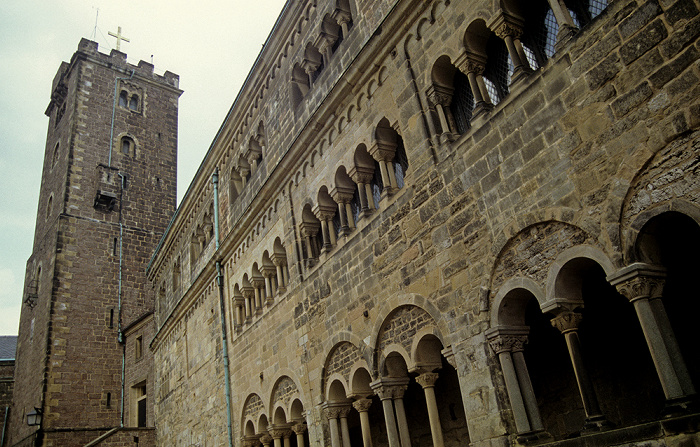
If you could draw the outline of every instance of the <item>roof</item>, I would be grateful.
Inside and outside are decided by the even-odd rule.
[[[0,360],[7,360],[9,359],[14,360],[16,351],[17,340],[17,336],[0,336]]]

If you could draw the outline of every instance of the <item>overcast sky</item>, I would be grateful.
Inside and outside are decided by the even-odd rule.
[[[31,254],[48,119],[44,114],[50,98],[52,80],[61,62],[69,60],[83,37],[98,41],[100,51],[107,53],[116,46],[116,39],[108,36],[109,31],[116,32],[119,25],[130,42],[120,44],[130,63],[153,60],[157,74],[168,70],[180,75],[180,88],[184,90],[179,103],[178,203],[182,197],[284,5],[285,0],[25,0],[0,0],[0,335],[17,335],[26,262]]]

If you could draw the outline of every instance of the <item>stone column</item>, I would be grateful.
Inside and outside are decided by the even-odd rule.
[[[416,377],[416,382],[422,386],[425,394],[431,430],[432,439],[434,447],[444,447],[444,442],[434,388],[434,384],[438,377],[438,373],[432,372],[427,372]]]
[[[329,252],[336,244],[336,238],[335,231],[333,227],[332,220],[336,212],[336,208],[318,204],[314,207],[313,211],[316,217],[321,223],[321,227],[323,238],[323,245],[322,252]]]
[[[284,430],[283,437],[283,446],[286,447],[291,447],[291,437],[292,437],[294,433],[291,429],[286,429],[288,430]]]
[[[581,313],[561,308],[556,308],[557,316],[551,319],[552,325],[556,328],[564,335],[576,378],[586,415],[586,421],[584,425],[583,432],[599,431],[608,428],[610,424],[602,414],[593,384],[584,365],[581,351],[580,342],[577,331],[583,316]]]
[[[557,22],[559,29],[556,38],[557,42],[555,46],[555,51],[564,42],[574,35],[578,29],[575,24],[571,15],[566,5],[563,0],[547,0],[550,6]]]
[[[279,255],[274,252],[271,256],[271,260],[275,266],[278,282],[278,286],[277,291],[280,295],[286,292],[287,280],[285,276],[286,270],[286,255]]]
[[[268,433],[264,434],[260,437],[260,443],[262,443],[264,447],[270,447],[273,441],[273,439]]]
[[[370,423],[369,418],[368,412],[372,402],[372,400],[368,398],[357,399],[352,405],[359,412],[360,418],[363,442],[364,447],[372,447],[372,443]]]
[[[315,75],[320,66],[321,61],[313,61],[308,59],[304,59],[302,63],[302,67],[307,75],[309,82],[309,87],[314,83],[316,79]]]
[[[381,380],[372,383],[371,386],[381,400],[383,409],[384,416],[388,439],[389,447],[402,447],[401,443],[399,439],[399,434],[396,421],[394,414],[393,397],[393,387],[383,385]]]
[[[640,323],[667,401],[667,407],[679,406],[680,401],[696,393],[661,299],[665,282],[666,270],[662,267],[641,263],[635,263],[608,277],[608,281],[615,286],[619,293],[628,299],[633,305]]]
[[[278,428],[271,428],[273,429],[268,429],[269,434],[272,438],[274,442],[274,447],[283,447],[282,444],[282,439],[286,431],[286,430]]]
[[[361,167],[355,166],[349,170],[348,174],[357,185],[359,198],[360,198],[361,212],[360,216],[364,217],[370,214],[375,209],[373,197],[371,189],[371,183],[374,173],[374,167]]]
[[[315,239],[321,227],[320,223],[314,222],[302,222],[300,225],[300,232],[303,239],[304,239],[307,250],[308,259],[316,259],[318,256],[317,245]]]
[[[245,300],[245,306],[246,320],[245,318],[246,323],[250,323],[252,321],[253,311],[253,301],[255,297],[255,290],[250,286],[245,286],[241,287],[241,292]]]
[[[244,306],[245,300],[243,296],[239,294],[240,295],[234,295],[235,316],[236,328],[237,331],[242,331],[243,321]]]
[[[264,293],[265,286],[265,282],[264,277],[256,275],[252,277],[250,282],[253,286],[254,290],[255,310],[255,313],[259,315],[262,314],[262,300]]]
[[[298,422],[292,426],[292,429],[296,435],[297,439],[297,447],[305,447],[304,433],[306,432],[307,428],[307,427],[304,423],[300,422]]]
[[[347,417],[351,409],[351,406],[343,406],[345,407],[340,407],[339,412],[339,416],[341,429],[342,441],[342,447],[351,447],[350,440],[349,430],[348,426]]]
[[[428,99],[436,110],[438,115],[440,125],[442,132],[440,136],[441,142],[445,143],[454,140],[455,138],[456,129],[448,119],[450,113],[449,108],[451,104],[455,88],[433,84],[428,88],[427,95]]]
[[[500,334],[496,331],[488,332],[489,344],[492,350],[497,354],[504,377],[507,392],[511,405],[516,427],[517,433],[525,433],[532,430],[527,412],[526,407],[516,369],[513,362],[512,354],[513,348],[516,343],[524,343],[526,336],[520,335],[506,335]]]
[[[489,111],[494,107],[488,94],[486,86],[483,80],[483,73],[485,69],[486,61],[484,57],[471,53],[465,52],[455,60],[455,66],[462,72],[467,74],[471,90],[474,97],[475,105],[472,116],[472,120]]]
[[[343,40],[348,37],[349,24],[351,20],[351,16],[349,11],[345,11],[341,9],[337,9],[332,13],[331,17],[336,20],[336,21],[341,28]]]
[[[344,236],[350,233],[355,227],[354,221],[350,204],[354,194],[354,189],[342,186],[335,186],[330,192],[330,194],[333,199],[338,205],[338,210],[341,223],[341,227],[340,234]]]
[[[331,407],[325,407],[325,415],[329,422],[330,433],[331,439],[331,447],[341,447],[341,443],[338,424],[338,419],[340,411],[340,407]]]
[[[275,292],[274,288],[275,284],[275,276],[277,273],[277,268],[273,265],[263,265],[261,269],[261,273],[265,279],[265,304],[268,306],[272,305]]]
[[[247,181],[251,171],[248,167],[239,166],[238,169],[239,174],[241,178],[242,186],[244,188],[247,183]]]
[[[522,35],[523,23],[511,16],[502,13],[495,21],[492,28],[495,29],[495,34],[500,38],[505,41],[507,49],[514,67],[514,71],[511,80],[511,85],[522,79],[532,71],[525,54],[520,39]]]
[[[411,447],[410,435],[408,427],[408,423],[406,417],[404,405],[403,396],[407,386],[403,385],[404,386],[393,386],[393,400],[401,445],[403,447]]]
[[[513,344],[512,353],[511,353],[516,372],[521,393],[524,401],[530,424],[531,431],[544,431],[544,426],[542,422],[540,413],[533,387],[531,382],[523,353],[525,344],[527,339],[518,340]]]
[[[396,142],[376,139],[378,140],[369,148],[368,153],[379,163],[383,184],[384,182],[384,189],[382,192],[382,196],[391,195],[398,190],[392,161],[395,155],[395,151],[397,146]]]

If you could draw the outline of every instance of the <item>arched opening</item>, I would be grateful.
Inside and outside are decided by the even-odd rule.
[[[302,241],[301,245],[302,251],[302,256],[305,261],[307,268],[311,268],[319,258],[323,244],[323,239],[321,234],[321,225],[320,221],[311,210],[311,205],[307,204],[302,211],[302,221],[300,225],[300,234]]]
[[[700,306],[695,278],[700,270],[700,259],[696,256],[700,249],[700,227],[697,222],[687,215],[677,212],[666,212],[650,219],[641,229],[636,240],[634,256],[637,261],[663,266],[666,270],[662,301],[684,361],[696,390],[700,385],[700,358],[697,354],[697,347],[700,340],[696,325],[696,317],[700,312]]]
[[[298,63],[294,65],[291,76],[290,91],[290,97],[293,108],[298,107],[304,97],[308,92],[310,88],[309,79],[302,67]]]
[[[475,104],[468,77],[453,65],[448,56],[443,55],[434,63],[432,71],[432,78],[433,84],[428,94],[435,108],[437,115],[435,120],[440,129],[440,133],[454,133],[463,134],[469,129]]]
[[[509,86],[514,67],[511,58],[504,41],[496,36],[493,32],[488,37],[485,49],[488,58],[484,70],[483,76],[487,91],[492,102],[495,106],[502,101],[509,93]]]

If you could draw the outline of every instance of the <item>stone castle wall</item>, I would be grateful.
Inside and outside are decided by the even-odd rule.
[[[446,71],[463,69],[464,55],[496,24],[502,11],[490,2],[353,2],[352,25],[298,105],[291,86],[297,60],[314,60],[307,46],[332,1],[304,10],[300,2],[283,14],[278,40],[272,38],[256,67],[255,86],[244,89],[174,222],[149,274],[158,290],[157,332],[154,343],[158,443],[165,445],[222,445],[226,438],[224,386],[219,303],[214,262],[221,259],[225,273],[225,318],[231,367],[231,413],[235,445],[265,443],[265,436],[289,438],[297,426],[306,442],[335,445],[333,423],[341,424],[336,408],[349,408],[349,436],[361,443],[359,415],[349,404],[368,398],[374,445],[391,445],[381,407],[401,393],[413,443],[432,442],[422,385],[437,371],[437,408],[446,445],[503,446],[538,428],[532,408],[516,408],[514,389],[503,363],[523,349],[503,350],[495,343],[530,331],[525,357],[547,440],[579,436],[586,417],[562,335],[548,322],[553,316],[584,311],[581,337],[606,418],[619,427],[655,427],[624,434],[631,440],[677,443],[698,434],[663,435],[658,420],[665,399],[633,306],[610,285],[620,270],[637,262],[668,265],[668,257],[645,247],[660,236],[646,224],[664,225],[656,216],[700,218],[696,169],[699,137],[698,2],[615,1],[556,50],[538,69],[510,85],[510,91],[492,109],[472,118],[468,129],[457,133],[429,93]],[[381,158],[382,148],[403,146],[408,163],[402,185],[369,199],[358,220],[335,233],[333,222],[346,185],[355,193],[363,167],[376,175],[381,160],[398,170],[399,161]],[[206,222],[213,222],[213,169],[220,171],[221,249],[217,252]],[[665,298],[678,333],[692,339],[680,314],[694,308]],[[263,148],[261,158],[245,166],[238,151],[252,147],[250,134]],[[176,290],[171,283],[171,268],[177,258],[187,266]],[[699,380],[691,349],[681,342],[693,381]],[[610,339],[624,341],[625,355],[610,348]],[[295,38],[285,57],[274,51],[290,41]],[[288,31],[304,16],[301,35]],[[192,251],[192,235],[205,244]]]

